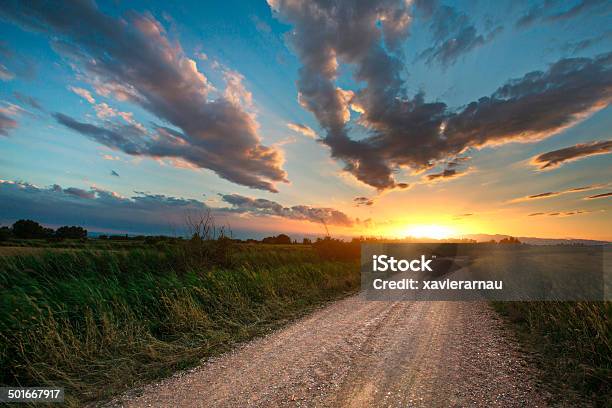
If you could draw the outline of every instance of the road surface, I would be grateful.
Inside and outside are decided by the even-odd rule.
[[[461,407],[468,406],[491,407],[546,407],[544,396],[535,387],[537,373],[495,313],[486,302],[385,302],[367,301],[358,294],[331,304],[266,337],[255,340],[197,368],[141,389],[139,395],[127,394],[116,404],[128,407],[278,407]]]

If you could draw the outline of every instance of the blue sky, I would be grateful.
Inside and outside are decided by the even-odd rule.
[[[585,198],[610,192],[612,119],[609,108],[611,80],[610,58],[612,17],[609,3],[592,1],[548,2],[420,2],[380,1],[378,11],[341,2],[332,11],[324,1],[307,7],[298,0],[272,1],[182,2],[178,3],[142,1],[63,4],[65,22],[37,2],[8,2],[0,13],[1,112],[0,121],[0,200],[0,222],[7,223],[26,216],[49,224],[84,223],[91,229],[137,232],[165,232],[163,218],[180,220],[181,206],[169,206],[167,199],[195,200],[212,209],[244,236],[290,231],[293,235],[322,233],[321,218],[338,234],[402,235],[419,225],[441,225],[456,234],[484,232],[539,236],[611,239],[610,197]],[[103,197],[94,191],[113,192],[129,201],[133,197],[165,197],[153,213],[141,212],[142,220],[121,224],[88,212],[90,198],[66,193],[70,187],[93,193],[93,201]],[[138,78],[147,67],[125,54],[143,37],[160,45],[145,55],[152,60],[171,54],[171,60],[159,64],[170,71],[155,90],[155,72],[145,81]],[[481,128],[471,124],[488,120],[469,113],[465,106],[484,97],[518,101],[512,115],[494,106],[485,112],[492,123]],[[204,81],[202,95],[181,96],[176,113],[172,97],[183,88],[165,80],[176,74],[182,80]],[[345,104],[351,118],[330,119],[321,101],[330,96]],[[40,211],[44,193],[70,200],[71,211]],[[313,59],[327,57],[323,49],[334,53],[337,66],[330,77]],[[562,159],[543,170],[534,161],[534,157],[561,150]],[[384,104],[407,114],[397,119],[371,113]],[[319,88],[300,103],[297,97],[313,90],[314,78],[333,85],[328,94]],[[386,71],[398,77],[402,84],[375,89]],[[587,189],[523,201],[522,197],[583,187]],[[532,92],[524,88],[534,70],[544,73]],[[137,126],[143,139],[123,139],[128,126]],[[431,129],[443,123],[443,140],[429,140]],[[512,94],[495,93],[510,81],[520,82]],[[125,86],[135,91],[127,97],[103,85]],[[86,27],[95,24],[115,24],[116,33]],[[106,213],[123,207],[109,201],[100,211]],[[230,125],[214,123],[219,108]],[[313,22],[318,12],[326,15],[319,28]],[[563,99],[551,114],[544,105]],[[320,36],[320,48],[310,45],[312,36]],[[526,117],[524,126],[517,125],[518,110]],[[366,197],[371,204],[359,206],[356,197]],[[381,58],[368,60],[368,52],[381,52]],[[39,190],[20,196],[26,185]],[[83,124],[96,127],[95,134],[84,131]],[[366,66],[371,70],[360,77],[356,73]],[[480,104],[476,114],[483,115],[487,106]],[[559,79],[559,70],[575,70]],[[239,195],[243,201],[229,200],[229,195]],[[184,61],[194,62],[195,73]],[[309,130],[302,133],[289,123]],[[193,108],[199,101],[208,107]],[[389,27],[393,34],[379,34]]]

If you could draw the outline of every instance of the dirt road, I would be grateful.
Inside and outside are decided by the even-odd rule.
[[[332,304],[266,337],[254,341],[198,368],[145,388],[139,397],[125,397],[121,404],[129,407],[170,406],[193,407],[272,407],[281,406],[324,407],[458,407],[470,406],[537,407],[545,406],[544,398],[534,387],[535,372],[495,314],[485,302],[382,302],[368,301],[357,295]]]

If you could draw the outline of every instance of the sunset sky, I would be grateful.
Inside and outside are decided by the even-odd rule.
[[[200,2],[134,1],[69,1],[57,6],[48,1],[9,1],[0,4],[0,224],[7,225],[20,218],[32,218],[51,226],[78,224],[96,232],[174,233],[183,227],[185,215],[212,209],[218,224],[228,224],[237,237],[259,237],[284,232],[296,237],[325,234],[324,222],[333,236],[369,235],[446,237],[480,233],[557,238],[612,239],[612,38],[612,4],[608,1],[499,1],[439,2],[387,0],[356,1],[292,0]]]

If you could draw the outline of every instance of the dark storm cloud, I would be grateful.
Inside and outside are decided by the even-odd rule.
[[[539,22],[554,22],[572,19],[582,14],[603,8],[609,8],[609,2],[606,0],[580,0],[572,6],[566,8],[566,3],[558,0],[546,0],[532,7],[516,21],[515,26],[519,28],[525,28]],[[561,9],[557,9],[560,5]]]
[[[584,199],[586,199],[590,200],[594,199],[598,199],[603,198],[610,197],[612,196],[612,192],[609,192],[605,193],[589,196]]]
[[[555,168],[569,162],[595,155],[608,154],[612,152],[612,140],[606,141],[596,141],[580,144],[538,155],[531,160],[531,163],[539,168],[539,170],[545,170]]]
[[[223,200],[232,206],[229,211],[237,213],[245,213],[258,216],[275,216],[297,220],[304,220],[316,223],[325,223],[330,225],[334,225],[350,227],[355,223],[343,212],[330,208],[312,207],[303,205],[299,205],[290,207],[285,207],[278,203],[267,199],[257,199],[236,194],[229,194],[225,195],[220,195]]]
[[[302,106],[313,113],[326,134],[320,141],[330,147],[332,157],[342,160],[346,169],[359,180],[380,190],[398,187],[394,174],[400,167],[409,167],[415,170],[425,170],[442,161],[450,161],[468,149],[517,141],[534,141],[550,136],[586,117],[589,113],[607,106],[612,96],[612,79],[611,54],[590,58],[563,59],[551,65],[548,70],[531,72],[520,78],[509,81],[490,96],[481,98],[458,110],[450,110],[444,102],[427,102],[422,93],[408,98],[400,75],[404,64],[396,48],[406,36],[410,14],[405,2],[388,0],[355,3],[351,1],[326,2],[322,1],[270,0],[270,4],[281,19],[294,27],[288,38],[302,63],[298,78],[299,100]],[[366,85],[356,92],[339,89],[335,83],[339,63],[351,64],[355,81]],[[348,123],[351,109],[362,113],[357,121],[370,135],[357,141],[349,136]],[[440,36],[452,28],[440,27]]]
[[[167,138],[158,143],[154,137],[139,143],[130,135],[119,134],[119,129],[89,127],[70,118],[56,114],[56,119],[61,123],[90,137],[103,139],[106,145],[134,154],[162,157],[179,157],[199,167],[212,170],[225,179],[254,188],[276,191],[274,183],[287,181],[286,174],[281,168],[282,154],[276,149],[262,145],[254,116],[245,110],[237,100],[221,96],[211,100],[213,88],[204,75],[199,72],[194,61],[186,57],[179,44],[168,39],[163,26],[150,15],[129,13],[126,18],[115,18],[101,13],[93,2],[83,0],[59,4],[43,1],[5,1],[0,9],[0,17],[18,24],[25,28],[51,36],[53,48],[75,62],[85,70],[88,79],[99,92],[133,102],[181,130],[174,132],[174,143],[169,143]]]
[[[458,12],[455,8],[443,5],[438,8],[434,13],[430,27],[433,35],[434,45],[420,53],[418,59],[425,59],[428,64],[435,62],[439,63],[445,67],[452,65],[461,56],[493,40],[503,29],[500,25],[486,34],[479,33],[477,29],[465,13]]]

